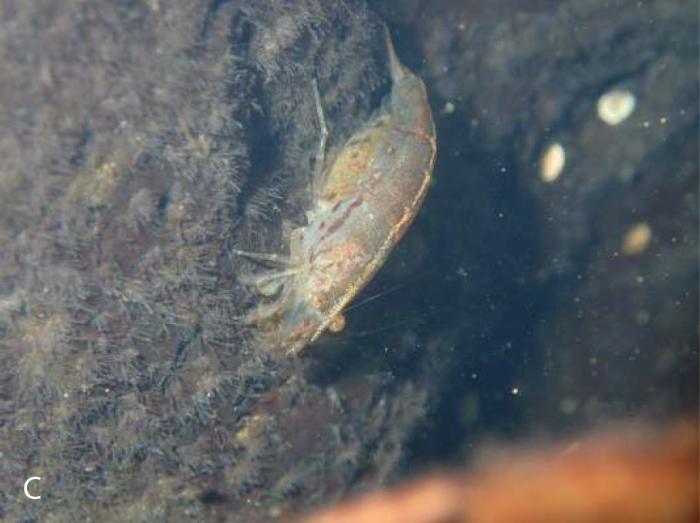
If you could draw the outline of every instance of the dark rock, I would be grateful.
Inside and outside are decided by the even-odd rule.
[[[317,80],[331,127],[331,148],[343,142],[379,103],[388,86],[380,24],[361,2],[309,2],[212,2],[209,8],[160,3],[6,2],[3,6],[1,121],[0,258],[0,389],[3,411],[0,440],[0,507],[11,521],[60,521],[206,521],[228,516],[238,522],[336,497],[363,478],[375,482],[390,475],[402,453],[403,442],[428,402],[428,390],[378,371],[348,379],[346,370],[323,384],[313,357],[294,360],[255,344],[253,332],[236,319],[256,299],[236,282],[241,266],[231,247],[271,251],[284,249],[282,220],[301,220],[309,199],[309,176],[319,137],[311,82]],[[30,476],[41,476],[42,502],[31,502],[22,495],[22,482]]]

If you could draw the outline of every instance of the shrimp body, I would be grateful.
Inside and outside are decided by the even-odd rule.
[[[308,215],[308,224],[292,231],[290,239],[290,259],[281,288],[274,300],[251,313],[251,320],[257,324],[272,318],[276,320],[266,334],[270,343],[291,353],[297,352],[312,342],[325,330],[333,327],[343,310],[379,269],[411,223],[421,205],[430,184],[436,150],[435,129],[423,82],[399,63],[387,33],[387,41],[392,81],[392,88],[387,103],[365,126],[348,140],[329,167],[321,171],[314,181],[318,190]]]

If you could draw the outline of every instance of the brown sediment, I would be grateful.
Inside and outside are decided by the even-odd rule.
[[[635,427],[607,432],[587,439],[534,451],[518,450],[506,451],[490,459],[466,474],[437,474],[394,489],[346,502],[301,520],[302,523],[529,523],[563,521],[582,523],[681,523],[698,521],[699,510],[698,451],[698,420],[692,419],[674,424],[662,431]]]

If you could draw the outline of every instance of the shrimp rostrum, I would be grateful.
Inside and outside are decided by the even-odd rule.
[[[380,110],[346,142],[330,165],[322,165],[327,133],[320,98],[314,84],[321,134],[321,141],[313,183],[313,202],[307,214],[308,224],[293,230],[290,235],[288,256],[236,252],[277,266],[276,270],[268,270],[248,277],[246,283],[254,287],[264,296],[263,303],[246,315],[245,321],[259,326],[264,342],[288,353],[296,353],[312,342],[324,331],[342,328],[342,311],[381,267],[395,244],[400,240],[415,217],[430,185],[436,150],[435,129],[423,82],[399,62],[387,30],[386,36],[392,84],[390,95]]]

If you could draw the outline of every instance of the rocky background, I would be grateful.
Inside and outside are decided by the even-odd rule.
[[[0,4],[0,516],[9,521],[256,521],[313,507],[425,468],[463,462],[478,442],[557,435],[618,418],[664,419],[698,406],[698,105],[696,5],[681,1],[380,2],[301,0],[291,2],[217,1],[200,3],[3,0]],[[382,271],[348,311],[346,331],[325,337],[298,358],[289,358],[256,344],[254,330],[237,320],[258,298],[239,283],[239,275],[256,269],[231,253],[233,248],[283,252],[289,224],[302,224],[310,196],[308,184],[319,139],[311,84],[317,80],[329,126],[331,153],[376,109],[389,87],[382,36],[385,19],[404,63],[426,80],[438,129],[438,159],[431,191],[417,220]],[[28,476],[41,476],[41,502],[21,495]],[[623,93],[609,112],[599,110],[601,95]]]

